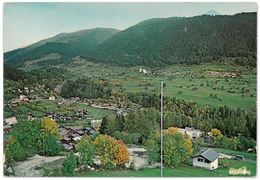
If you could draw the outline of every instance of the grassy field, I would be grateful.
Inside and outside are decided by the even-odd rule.
[[[69,114],[73,114],[73,110],[82,109],[83,109],[89,112],[89,113],[93,119],[100,119],[108,115],[115,113],[114,111],[110,110],[97,108],[81,103],[77,103],[72,105],[69,112],[68,108],[64,109],[59,108],[56,102],[52,101],[45,99],[47,100],[41,100],[38,102],[32,102],[20,105],[11,109],[8,109],[11,111],[5,111],[4,113],[4,117],[7,118],[14,114],[18,115],[17,114],[18,111],[20,115],[27,115],[28,112],[32,112],[33,116],[38,117],[42,116],[47,113],[50,112],[60,112]]]
[[[160,169],[143,169],[141,170],[136,171],[132,170],[113,170],[97,171],[93,171],[81,173],[80,173],[75,176],[82,177],[160,177],[161,173]]]
[[[98,108],[92,107],[82,103],[77,103],[76,106],[76,108],[80,108],[88,111],[93,119],[100,119],[104,117],[112,114],[115,113],[115,112],[111,110]]]
[[[255,176],[256,174],[256,165],[257,164],[248,162],[236,160],[228,160],[228,161],[230,164],[228,168],[220,167],[217,169],[212,171],[201,168],[193,167],[190,165],[183,166],[175,168],[166,168],[163,172],[164,176],[167,177],[223,177],[230,176],[228,173],[230,167],[238,169],[238,168],[245,167],[251,172],[250,176]]]
[[[218,65],[210,64],[187,66],[174,65],[156,70],[158,72],[169,73],[165,75],[156,75],[151,73],[146,75],[138,73],[139,67],[131,67],[131,68],[111,66],[102,64],[98,64],[87,62],[82,62],[81,66],[73,64],[67,67],[70,72],[67,78],[76,78],[84,76],[95,78],[103,78],[107,79],[114,89],[124,92],[152,92],[159,93],[160,80],[162,80],[166,83],[165,94],[167,96],[175,97],[190,101],[194,101],[201,105],[207,105],[217,107],[227,105],[234,108],[238,107],[249,110],[256,110],[256,69],[254,68],[249,70],[245,67],[239,66]],[[209,71],[228,72],[232,72],[237,71],[241,72],[241,76],[238,78],[223,78],[213,77],[207,74]],[[155,70],[147,68],[151,71]]]
[[[256,153],[249,153],[240,151],[236,151],[222,148],[213,148],[214,150],[218,152],[223,153],[230,155],[240,155],[244,156],[244,158],[251,160],[256,161],[256,155],[257,157]]]
[[[163,176],[166,177],[223,177],[232,176],[228,174],[229,168],[219,167],[218,169],[214,170],[213,171],[202,168],[193,167],[190,165],[183,165],[183,166],[175,168],[167,168],[163,169]],[[76,175],[76,176],[83,177],[160,177],[160,169],[144,169],[136,171],[130,170],[111,170],[97,171],[93,171],[83,172]],[[229,167],[238,168],[245,167],[251,172],[250,176],[255,176],[256,174],[256,164],[243,161],[233,160],[228,160],[229,164],[230,163]]]

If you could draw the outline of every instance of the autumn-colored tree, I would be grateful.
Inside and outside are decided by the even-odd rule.
[[[171,127],[167,129],[167,133],[171,134],[172,135],[173,135],[179,132],[179,128],[175,127]]]
[[[58,125],[57,124],[52,118],[47,117],[43,119],[42,124],[43,129],[44,129],[48,132],[52,134],[57,137],[59,137]]]
[[[211,129],[211,132],[214,137],[223,136],[220,130],[216,128],[212,128],[214,129]]]
[[[119,146],[117,140],[110,136],[106,135],[100,135],[95,139],[94,143],[96,151],[96,155],[99,156],[100,159],[102,164],[108,168],[112,168],[116,166],[116,157],[118,152]]]
[[[116,155],[116,164],[119,165],[119,166],[129,162],[130,158],[129,157],[129,151],[128,153],[127,147],[124,143],[124,142],[120,140],[116,141],[118,142],[118,151]]]

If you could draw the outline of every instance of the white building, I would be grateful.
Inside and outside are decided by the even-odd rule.
[[[102,123],[102,119],[97,119],[99,120],[91,120],[91,127],[95,129],[97,129],[101,127]]]
[[[219,154],[215,151],[209,148],[209,149],[200,150],[200,151],[193,156],[193,166],[205,168],[211,170],[217,169],[218,167],[218,162]]]
[[[13,125],[17,123],[17,121],[16,117],[13,116],[13,117],[6,118],[5,121],[7,125]]]
[[[55,100],[55,96],[50,96],[49,99],[50,100],[54,101]]]
[[[189,135],[190,138],[193,139],[199,138],[202,134],[203,132],[199,130],[193,128],[185,127],[185,129],[181,128],[179,128],[179,132],[181,132],[183,134],[187,133],[185,134]]]

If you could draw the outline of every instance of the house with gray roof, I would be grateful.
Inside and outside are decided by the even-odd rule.
[[[206,149],[201,150],[192,157],[193,159],[193,166],[205,168],[211,170],[217,169],[218,167],[218,162],[219,154],[217,152],[210,148]]]

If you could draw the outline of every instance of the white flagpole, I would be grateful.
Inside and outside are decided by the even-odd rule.
[[[163,81],[161,81],[161,177],[163,177]]]

